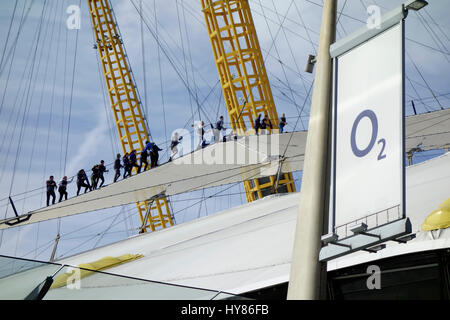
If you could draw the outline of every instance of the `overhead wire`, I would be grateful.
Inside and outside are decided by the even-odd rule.
[[[4,61],[5,54],[8,44],[11,33],[11,31],[15,16],[18,3],[19,3],[19,1],[15,1],[15,3],[9,26],[8,28],[7,35],[2,53],[2,55],[0,61],[0,69],[3,65],[3,61]],[[24,3],[25,5],[25,2]]]
[[[25,23],[33,6],[35,0],[31,0],[30,3],[29,7],[27,9],[26,13],[22,15],[22,17],[19,23],[19,26],[15,38],[7,56],[5,62],[5,66],[9,59],[13,59],[15,55],[11,54],[11,52],[16,49],[12,49],[15,48],[18,42],[18,40],[21,34],[23,25],[25,25]],[[0,65],[0,76],[1,76],[4,70],[4,65]],[[26,4],[24,1],[24,8]]]
[[[149,21],[142,16],[142,18],[147,28],[157,43],[161,50],[164,54],[166,56],[167,60],[174,70],[184,86],[187,90],[189,94],[200,108],[197,94],[194,89],[189,86],[186,80],[183,76],[182,71],[180,71],[175,62],[176,58],[169,53],[170,50],[168,45],[164,45],[165,41],[161,38],[157,37],[155,32],[152,28]],[[131,0],[132,5],[134,6],[140,16],[139,8],[138,10],[136,3],[135,5],[135,0]],[[207,113],[204,113],[206,117],[210,120],[207,115]],[[158,21],[155,21],[154,24],[158,24]]]
[[[450,52],[440,38],[436,33],[431,27],[429,23],[426,20],[421,13],[422,12],[417,12],[419,19],[419,20],[424,27],[425,31],[426,29],[430,36],[430,37],[439,49],[443,51],[442,54],[445,59],[450,65]],[[444,54],[444,52],[446,53],[448,54]]]
[[[71,84],[70,95],[69,106],[68,121],[66,138],[65,145],[66,147],[64,159],[64,168],[63,172],[65,173],[67,165],[67,159],[69,147],[69,141],[71,125],[71,120],[73,101],[74,86],[75,80],[76,71],[77,59],[78,48],[79,32],[79,28],[77,28],[76,31],[74,54],[72,73]],[[81,0],[79,0],[78,5],[81,9]]]
[[[269,33],[272,42],[270,48],[274,47],[272,48],[274,48],[279,61],[281,61],[281,56],[279,52],[278,48],[276,44],[276,40],[280,31],[283,31],[283,27],[284,19],[283,21],[279,21],[279,28],[275,36],[273,36],[272,32],[269,25],[263,8],[261,6],[261,9],[263,13]],[[281,62],[280,65],[282,69],[284,77],[293,101],[296,101],[293,91],[294,91],[291,86],[285,69],[283,64]],[[293,2],[294,1],[291,1],[291,3],[286,12],[285,17],[289,12],[292,6]],[[304,123],[302,122],[301,122],[304,128],[306,128]],[[290,46],[289,41],[287,41],[288,45],[289,46]],[[258,0],[260,4],[261,4],[261,0]],[[284,34],[287,40],[286,34],[284,32]],[[273,5],[276,5],[273,3],[272,1]],[[292,50],[291,48],[291,52],[292,54]],[[297,104],[294,105],[297,106]],[[300,113],[301,115],[301,110]]]
[[[186,59],[186,55],[183,34],[181,26],[181,21],[179,9],[180,6],[178,2],[180,0],[175,0],[176,4],[176,8],[178,24],[179,34],[182,51],[183,57],[184,68],[186,80],[189,86],[190,86],[190,80],[188,74],[188,68]],[[190,108],[191,109],[192,119],[195,119],[194,111],[193,107],[192,98],[190,95],[188,95]],[[183,16],[184,20],[185,30],[187,30],[187,25],[185,17],[185,8],[186,7],[182,6],[183,12]]]
[[[24,110],[22,117],[20,132],[19,133],[15,159],[13,163],[12,177],[9,189],[9,194],[11,197],[13,185],[14,187],[15,178],[19,156],[22,148],[22,142],[25,128],[26,118],[27,111],[28,111],[31,104],[30,97],[30,91],[32,86],[32,82],[35,70],[36,62],[36,58],[39,46],[39,42],[41,35],[42,27],[45,14],[46,7],[47,1],[45,0],[43,5],[39,22],[38,32],[38,36],[35,49],[34,48],[33,56],[32,61],[33,59],[31,70],[29,82],[27,90],[26,95]],[[18,244],[20,240],[20,230],[19,228],[15,249],[15,253],[17,252]],[[0,238],[0,246],[1,244],[2,238]],[[3,231],[2,234],[3,237]]]
[[[163,114],[164,132],[166,141],[168,140],[167,129],[166,111],[165,109],[164,88],[164,80],[162,71],[160,46],[157,46],[158,68],[159,72],[160,92],[160,96]],[[158,44],[159,40],[158,24],[157,13],[156,0],[153,0],[154,17],[155,21],[155,33],[157,38],[156,41]],[[141,16],[141,24],[143,20]]]

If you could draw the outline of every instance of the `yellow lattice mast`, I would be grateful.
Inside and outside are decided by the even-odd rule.
[[[135,150],[139,156],[149,136],[146,121],[142,113],[139,99],[133,78],[131,74],[123,45],[111,7],[108,0],[88,0],[91,20],[96,41],[95,46],[100,57],[100,61],[105,79],[108,93],[116,124],[122,148],[123,153]],[[174,225],[166,197],[162,197],[144,202],[136,203],[143,227],[141,232],[153,231]]]
[[[268,128],[270,133],[279,132],[278,126],[279,122],[269,82],[249,5],[248,0],[201,0],[202,7],[215,59],[232,128],[241,135],[254,132],[255,120],[259,113],[264,115],[272,122],[273,130]],[[243,182],[248,203],[274,193],[296,192],[292,173],[287,173],[280,176],[277,189],[275,189],[277,177],[273,176]]]

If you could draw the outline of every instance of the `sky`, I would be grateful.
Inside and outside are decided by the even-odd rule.
[[[0,218],[13,215],[6,199],[11,195],[20,214],[45,205],[45,180],[52,174],[58,181],[63,175],[72,176],[81,168],[89,169],[102,158],[109,165],[120,147],[97,58],[87,4],[85,0],[5,0],[0,3],[0,173]],[[193,117],[213,124],[221,114],[227,117],[215,64],[199,0],[143,0],[142,7],[143,24],[139,16],[140,0],[111,0],[153,139],[163,149],[161,162],[168,160],[167,143],[174,129],[189,128]],[[287,130],[307,130],[310,102],[308,92],[314,76],[303,71],[309,54],[316,54],[321,20],[322,0],[249,0],[278,114],[286,113],[289,123]],[[450,107],[450,22],[448,18],[450,3],[446,0],[430,0],[428,7],[418,13],[412,11],[406,21],[406,114],[413,114],[412,100],[419,114]],[[65,257],[135,235],[140,222],[134,205],[130,205],[7,230],[0,233],[0,254],[43,260],[48,260],[57,232],[62,235],[56,256]],[[172,211],[178,224],[246,203],[242,185],[237,184],[171,197]],[[338,7],[337,39],[342,38],[365,24],[368,18],[367,7],[377,5],[383,14],[402,4],[400,0],[339,0]],[[66,24],[74,12],[67,9],[72,5],[80,7],[80,29],[69,29]],[[414,157],[416,163],[443,153],[439,150]],[[295,173],[296,185],[300,190],[301,173]],[[112,180],[113,173],[106,174],[107,183]],[[75,193],[73,183],[69,190],[70,196]],[[207,201],[200,199],[214,195]],[[188,93],[187,85],[195,97]],[[298,126],[293,128],[299,116]]]

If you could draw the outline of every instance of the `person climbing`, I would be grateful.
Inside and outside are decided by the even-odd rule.
[[[122,159],[123,164],[124,168],[124,173],[123,177],[124,179],[130,176],[131,176],[131,168],[130,163],[129,156],[128,152],[126,152]]]
[[[207,145],[205,140],[204,137],[205,132],[204,129],[204,121],[197,121],[196,123],[192,125],[194,128],[195,137],[194,139],[194,143],[196,143],[195,151],[206,146]]]
[[[151,142],[147,140],[145,144],[145,146],[144,150],[147,150],[145,151],[150,152],[153,145],[153,143],[151,143]]]
[[[164,150],[162,149],[160,149],[154,142],[153,144],[150,152],[151,168],[158,166],[159,152],[160,151]]]
[[[284,127],[285,127],[287,123],[285,113],[283,113],[281,118],[280,119],[280,123],[279,125],[280,129],[280,133],[283,133],[284,131]]]
[[[265,130],[260,132],[263,132],[261,133],[267,134],[268,132],[268,128],[272,129],[272,125],[270,119],[269,119],[265,116],[262,121],[261,124],[260,129]]]
[[[54,180],[54,176],[50,176],[49,178],[50,179],[46,181],[47,199],[47,206],[49,206],[50,197],[52,197],[52,204],[55,204],[55,200],[56,196],[55,194],[55,190],[57,187],[56,183]]]
[[[220,133],[222,130],[226,130],[226,128],[224,128],[224,117],[222,116],[220,116],[219,120],[216,124],[216,126],[214,130],[214,141],[217,142],[219,141],[220,137]]]
[[[104,164],[104,160],[102,160],[101,159],[100,164],[98,167],[99,171],[98,172],[98,176],[97,183],[100,179],[101,181],[101,183],[99,187],[100,189],[103,185],[105,180],[104,178],[104,174],[105,172],[109,172],[109,170],[107,170],[105,165]]]
[[[77,197],[82,187],[85,187],[85,189],[84,193],[86,193],[89,188],[90,192],[92,189],[92,187],[90,186],[88,178],[83,168],[77,173]]]
[[[261,128],[261,114],[258,114],[257,118],[255,119],[255,123],[254,127],[255,129],[256,135],[260,134],[258,133],[260,128]]]
[[[145,164],[143,172],[144,171],[146,171],[148,167],[149,163],[148,162],[148,158],[149,154],[147,150],[147,147],[145,147],[141,153],[140,156],[140,165],[139,165],[137,173],[140,173],[142,168],[143,164]]]
[[[171,140],[171,147],[170,145],[171,151],[171,155],[169,159],[169,162],[171,162],[176,154],[178,153],[178,149],[177,146],[183,138],[182,135],[180,138],[177,132],[175,132],[172,137]]]
[[[100,165],[96,164],[92,167],[91,171],[92,169],[91,180],[91,184],[93,190],[97,189],[97,186],[100,172],[99,171],[99,166]]]
[[[114,165],[115,174],[114,179],[113,181],[116,182],[120,176],[121,175],[120,170],[123,167],[121,163],[121,155],[119,154],[117,154],[116,159]]]
[[[65,198],[66,201],[68,196],[67,188],[67,184],[71,183],[72,182],[74,177],[72,177],[70,181],[67,180],[67,176],[64,176],[60,182],[59,181],[58,191],[60,196],[59,197],[59,202],[61,202],[64,196]]]
[[[137,173],[141,172],[140,171],[140,168],[137,162],[136,150],[132,150],[129,156],[130,169],[129,172],[131,176],[131,172],[134,167],[138,168],[137,171],[138,169]]]

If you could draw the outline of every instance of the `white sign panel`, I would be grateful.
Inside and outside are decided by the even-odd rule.
[[[397,214],[398,218],[403,218],[404,186],[403,138],[404,134],[403,87],[403,23],[400,23],[375,37],[336,58],[334,127],[334,206],[334,226],[338,227],[355,221],[370,216],[373,221],[378,220],[377,225],[389,215]]]

